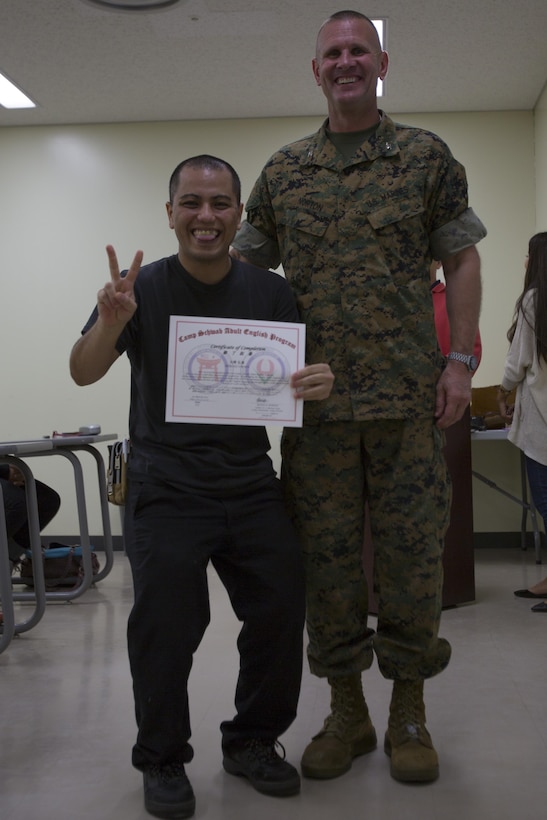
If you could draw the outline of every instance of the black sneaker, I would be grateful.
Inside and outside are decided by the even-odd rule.
[[[188,818],[194,816],[195,806],[195,798],[192,787],[185,772],[184,765],[177,763],[150,766],[143,772],[144,786],[144,801],[146,810],[151,814],[160,818]]]
[[[246,777],[258,792],[274,796],[291,796],[300,792],[300,777],[296,769],[284,759],[285,751],[281,744],[276,741],[258,738],[252,738],[233,741],[223,745],[223,766],[226,772],[235,775]],[[275,750],[276,743],[283,750],[283,757],[279,756]]]

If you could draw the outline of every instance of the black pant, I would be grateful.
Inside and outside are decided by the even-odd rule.
[[[9,541],[9,558],[13,561],[18,561],[25,549],[30,549],[30,539],[28,527],[28,517],[25,488],[15,485],[6,479],[0,478],[4,501],[6,528]],[[39,481],[35,481],[40,530],[44,528],[53,518],[59,510],[60,504],[60,498],[56,491]]]
[[[210,619],[207,568],[210,559],[228,593],[235,614],[243,624],[237,641],[241,664],[235,696],[236,716],[220,725],[224,742],[243,737],[278,738],[294,720],[301,683],[305,607],[303,570],[299,545],[283,504],[278,482],[274,480],[266,487],[248,490],[247,495],[220,499],[189,495],[171,487],[131,482],[126,513],[126,546],[133,574],[135,600],[128,624],[128,645],[134,692],[138,735],[132,754],[135,768],[171,762],[188,762],[192,756],[187,684],[194,656]]]

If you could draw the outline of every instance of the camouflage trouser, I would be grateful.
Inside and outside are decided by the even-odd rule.
[[[282,445],[282,474],[289,512],[300,536],[306,562],[307,596],[308,659],[312,673],[320,677],[350,674],[370,667],[375,651],[382,674],[389,679],[425,679],[445,669],[450,657],[450,644],[438,636],[442,602],[442,563],[443,537],[448,525],[451,489],[442,451],[444,437],[429,420],[409,421],[337,422],[284,431]],[[363,567],[365,501],[368,501],[374,552],[374,588],[378,598],[378,626],[376,634],[367,628],[368,590]]]

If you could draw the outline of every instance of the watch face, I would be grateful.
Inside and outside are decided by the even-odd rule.
[[[469,359],[469,369],[471,372],[475,372],[478,366],[478,361],[476,357],[477,356],[471,355]]]

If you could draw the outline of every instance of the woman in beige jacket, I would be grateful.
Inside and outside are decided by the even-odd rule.
[[[547,525],[547,231],[535,235],[530,239],[523,290],[516,304],[513,324],[508,332],[510,346],[506,359],[504,373],[498,392],[498,401],[500,413],[511,426],[507,437],[525,454],[528,479],[533,502]],[[547,576],[529,589],[515,590],[515,596],[531,598],[547,598]],[[508,407],[506,403],[507,396],[516,387],[515,407]],[[547,611],[547,601],[533,607],[534,611]]]

